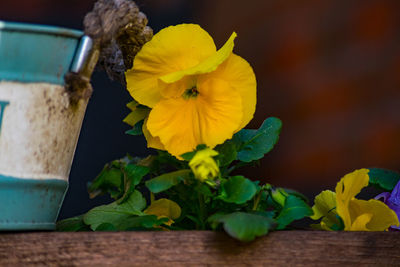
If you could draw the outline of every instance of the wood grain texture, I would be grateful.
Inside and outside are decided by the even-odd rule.
[[[225,234],[206,231],[177,231],[173,232],[90,232],[70,233],[48,232],[12,233],[0,233],[0,265],[19,266],[40,265],[55,266],[86,266],[90,265],[141,266],[160,266],[221,265],[248,266],[277,265],[296,266],[303,265],[322,266],[331,265],[400,266],[400,232],[377,232],[373,233],[359,232],[284,231],[272,233],[249,243],[242,243],[232,239]]]

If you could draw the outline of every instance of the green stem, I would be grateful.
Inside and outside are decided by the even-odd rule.
[[[234,165],[227,169],[226,174],[227,175],[228,175],[233,171],[239,168],[250,164],[250,163],[243,162],[239,162]]]
[[[201,223],[202,224],[197,227],[201,230],[205,230],[205,221],[204,223],[205,217],[205,204],[204,195],[199,192],[198,194],[199,204],[199,220]]]
[[[261,197],[261,195],[262,191],[260,191],[254,199],[254,202],[253,209],[251,210],[256,211],[260,201]]]

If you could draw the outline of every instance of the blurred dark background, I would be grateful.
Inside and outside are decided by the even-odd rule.
[[[260,166],[243,170],[247,177],[298,190],[311,197],[323,189],[333,189],[337,181],[345,174],[355,169],[365,167],[380,167],[398,170],[400,159],[400,0],[360,0],[356,1],[340,0],[307,0],[303,1],[257,0],[248,1],[230,0],[167,0],[142,0],[137,2],[149,20],[149,24],[156,32],[164,27],[180,23],[198,23],[213,36],[219,48],[234,30],[238,33],[235,52],[246,59],[253,67],[258,79],[258,103],[255,117],[248,127],[258,127],[268,115],[282,118],[284,126],[279,143],[261,162]],[[89,103],[70,176],[70,187],[59,218],[65,218],[83,213],[92,207],[109,200],[105,198],[90,200],[85,185],[100,172],[105,163],[129,153],[141,156],[148,154],[144,138],[128,136],[123,133],[129,128],[121,120],[129,113],[124,104],[130,101],[129,95],[119,83],[112,82],[102,73],[96,72],[91,80],[95,91]],[[94,1],[74,0],[36,0],[2,1],[0,12],[0,19],[4,20],[46,24],[81,29],[83,17],[92,8]]]

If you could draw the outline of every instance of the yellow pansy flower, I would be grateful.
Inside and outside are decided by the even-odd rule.
[[[315,203],[313,207],[314,215],[310,218],[315,219],[323,218],[321,221],[321,228],[326,229],[331,229],[332,225],[337,224],[336,213],[343,221],[345,231],[383,231],[394,225],[399,226],[399,221],[395,212],[382,202],[374,199],[366,200],[359,200],[354,197],[362,190],[361,189],[367,186],[369,182],[368,169],[360,169],[344,176],[338,183],[335,189],[336,193],[328,190],[324,191],[315,198]]]
[[[156,34],[151,41],[145,44],[136,56],[133,63],[133,68],[126,72],[127,88],[131,95],[137,102],[152,109],[143,124],[143,132],[150,147],[166,150],[175,156],[194,150],[200,143],[212,148],[228,139],[247,124],[252,118],[255,110],[256,100],[256,81],[254,73],[250,65],[242,58],[232,53],[236,33],[233,33],[223,47],[217,50],[212,38],[208,33],[199,26],[194,24],[183,24],[167,27]]]
[[[215,160],[211,157],[219,155],[218,154],[218,152],[209,148],[207,148],[196,152],[195,156],[190,160],[189,165],[197,179],[203,182],[207,180],[211,180],[218,176],[219,172],[219,169]]]

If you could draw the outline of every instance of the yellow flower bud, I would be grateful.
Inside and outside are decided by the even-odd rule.
[[[207,180],[211,180],[218,176],[219,174],[219,168],[217,164],[213,158],[211,157],[219,155],[218,154],[218,152],[209,148],[208,148],[198,151],[189,163],[189,165],[197,179],[203,182]]]

